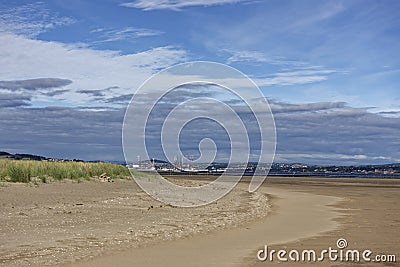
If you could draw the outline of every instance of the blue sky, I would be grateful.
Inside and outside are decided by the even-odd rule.
[[[251,77],[269,100],[276,119],[278,140],[276,161],[330,164],[358,164],[400,162],[400,95],[399,90],[400,78],[400,28],[400,1],[263,1],[217,0],[85,1],[0,1],[0,115],[1,129],[0,151],[33,153],[57,157],[112,160],[122,160],[121,143],[121,129],[124,110],[133,93],[143,81],[159,70],[174,64],[195,60],[206,60],[229,64]]]

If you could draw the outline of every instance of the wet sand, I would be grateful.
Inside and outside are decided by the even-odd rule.
[[[400,180],[370,179],[296,178],[268,178],[266,183],[254,194],[246,193],[247,183],[241,183],[231,194],[213,204],[197,208],[175,208],[155,201],[139,190],[133,181],[117,180],[113,183],[87,182],[80,183],[60,182],[36,186],[20,184],[12,184],[0,187],[0,266],[37,266],[50,265],[73,266],[259,266],[274,265],[278,262],[258,262],[256,253],[267,244],[275,249],[285,248],[296,249],[320,249],[335,245],[338,237],[346,238],[352,248],[364,248],[368,243],[368,248],[378,253],[390,253],[399,255],[398,234],[400,227]],[[322,262],[315,265],[336,266],[342,264],[335,262]],[[307,264],[287,262],[294,266]],[[198,183],[198,181],[188,181],[184,183]]]
[[[362,251],[369,248],[373,253],[370,259],[374,260],[374,255],[396,255],[396,262],[364,262],[361,258],[360,262],[345,262],[325,260],[321,262],[292,262],[269,261],[261,262],[256,257],[256,250],[244,260],[244,266],[310,266],[364,266],[400,266],[400,179],[360,179],[304,178],[295,180],[288,178],[272,178],[267,181],[270,187],[288,189],[300,192],[311,192],[316,194],[340,197],[342,200],[333,206],[341,215],[333,220],[339,224],[338,229],[308,238],[300,239],[294,242],[285,242],[279,245],[270,246],[276,250],[284,249],[289,251],[293,249],[300,251],[310,249],[321,251],[330,247],[337,249],[336,243],[339,238],[345,238],[348,245],[346,249],[352,250],[356,249]]]

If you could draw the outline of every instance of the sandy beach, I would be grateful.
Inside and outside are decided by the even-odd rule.
[[[116,180],[112,183],[89,181],[79,183],[68,181],[36,185],[18,184],[4,184],[0,189],[0,226],[0,266],[194,266],[262,266],[278,264],[277,260],[261,262],[257,258],[257,252],[266,245],[276,249],[312,249],[319,250],[336,245],[337,238],[345,238],[352,249],[369,249],[376,253],[399,254],[398,233],[400,226],[400,208],[397,203],[400,198],[400,180],[375,179],[291,178],[269,178],[255,194],[246,193],[248,183],[242,182],[229,194],[215,203],[200,208],[176,208],[158,202],[143,193],[132,180]],[[348,263],[323,261],[313,264],[324,266],[335,266]],[[362,266],[393,266],[398,263],[367,263]],[[206,181],[190,180],[186,184],[204,183]],[[296,266],[310,263],[286,262]]]

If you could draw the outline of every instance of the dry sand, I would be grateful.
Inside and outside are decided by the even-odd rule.
[[[40,185],[10,184],[0,187],[0,266],[36,266],[51,265],[74,266],[263,266],[278,264],[275,262],[258,262],[256,252],[267,244],[275,249],[324,249],[330,246],[335,246],[337,238],[342,237],[347,239],[351,248],[368,248],[377,253],[388,253],[400,256],[399,244],[400,216],[400,180],[378,179],[274,178],[270,178],[255,194],[246,193],[247,183],[242,183],[231,193],[216,203],[197,208],[176,208],[157,202],[138,189],[133,181],[116,180],[115,183],[85,182],[81,183],[61,182]],[[314,266],[350,266],[350,263],[322,262]],[[385,266],[381,264],[371,263],[362,266]],[[289,265],[296,266],[303,264],[290,262]],[[199,181],[188,181],[184,183],[195,184]],[[394,266],[392,262],[386,266]]]
[[[236,227],[253,220],[266,216],[269,203],[266,195],[260,193],[250,194],[242,190],[235,190],[225,198],[213,204],[197,208],[177,208],[155,201],[138,188],[133,180],[117,180],[113,183],[104,183],[96,181],[78,183],[69,181],[61,182],[55,182],[38,186],[23,184],[7,184],[0,189],[0,264],[7,266],[48,265],[63,264],[120,250],[131,249],[189,236],[214,230]],[[186,185],[198,182],[186,181]]]

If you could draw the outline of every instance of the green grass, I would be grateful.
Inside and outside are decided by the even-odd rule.
[[[45,184],[50,179],[58,180],[69,179],[75,180],[88,179],[98,176],[104,173],[111,178],[129,178],[132,176],[126,167],[116,164],[100,162],[96,163],[82,162],[53,162],[43,161],[21,160],[16,160],[0,159],[0,181],[20,182],[29,183],[33,178],[38,179]]]

